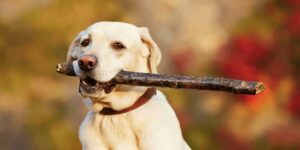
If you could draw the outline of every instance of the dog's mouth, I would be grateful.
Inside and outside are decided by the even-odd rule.
[[[99,82],[92,78],[88,76],[87,76],[83,78],[80,78],[79,91],[83,96],[88,97],[97,97],[96,95],[104,90],[105,93],[108,94],[114,90],[115,84],[111,83],[112,82],[107,82],[103,83]]]

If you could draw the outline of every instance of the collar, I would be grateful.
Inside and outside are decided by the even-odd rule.
[[[118,111],[113,110],[112,108],[108,108],[106,107],[102,109],[99,113],[103,115],[115,115],[125,113],[133,110],[138,108],[143,105],[151,99],[156,93],[156,88],[148,88],[144,94],[131,106],[125,109]]]

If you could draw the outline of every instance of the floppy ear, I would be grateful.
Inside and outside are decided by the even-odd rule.
[[[72,63],[72,61],[77,60],[79,56],[80,56],[82,52],[79,47],[80,40],[81,36],[83,33],[83,31],[79,33],[72,42],[70,46],[69,47],[67,55],[67,63]]]
[[[148,57],[148,62],[151,74],[152,73],[158,73],[157,68],[161,60],[161,52],[159,48],[156,43],[152,39],[148,29],[145,27],[141,27],[140,29],[139,27],[141,39],[144,44],[146,44],[150,52],[149,59]]]

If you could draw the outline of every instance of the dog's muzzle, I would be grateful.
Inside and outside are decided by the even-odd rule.
[[[90,76],[90,74],[96,67],[98,63],[98,60],[96,56],[92,55],[82,55],[78,60],[78,65],[81,71],[85,74],[87,74],[85,76],[80,78],[79,91],[83,97],[93,97],[98,98],[103,96],[103,91],[107,94],[111,92],[115,86],[116,85],[108,82],[106,83],[101,83],[92,78],[92,76]]]

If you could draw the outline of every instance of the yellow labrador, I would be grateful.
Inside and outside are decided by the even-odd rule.
[[[118,22],[99,22],[92,25],[85,30],[79,33],[70,46],[67,57],[67,62],[72,63],[77,76],[80,78],[79,91],[84,98],[84,103],[88,107],[89,111],[86,117],[80,127],[79,136],[83,150],[105,150],[109,149],[124,150],[183,150],[190,149],[183,138],[178,120],[173,110],[162,93],[156,89],[152,88],[121,85],[109,85],[105,83],[112,79],[120,70],[157,73],[156,67],[160,63],[161,57],[160,49],[152,39],[147,28],[134,26],[130,24]]]

